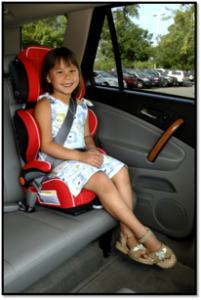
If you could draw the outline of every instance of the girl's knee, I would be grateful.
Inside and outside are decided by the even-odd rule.
[[[118,181],[117,180],[121,182],[128,182],[128,183],[130,182],[130,178],[128,170],[124,165],[114,177],[113,176],[114,181]]]
[[[95,173],[90,179],[86,185],[86,190],[87,188],[91,190],[91,187],[96,194],[102,193],[106,193],[112,190],[113,188],[113,184],[110,178],[104,173],[100,171],[100,172]]]

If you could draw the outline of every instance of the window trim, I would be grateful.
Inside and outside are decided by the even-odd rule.
[[[121,63],[121,59],[119,51],[119,47],[117,37],[114,23],[112,13],[111,8],[110,8],[107,13],[107,16],[109,28],[110,30],[113,47],[115,59],[117,72],[117,76],[119,84],[119,89],[124,89],[123,80],[122,67]]]

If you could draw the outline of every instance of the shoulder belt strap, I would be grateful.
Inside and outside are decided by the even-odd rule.
[[[77,106],[77,100],[71,97],[67,114],[63,123],[58,132],[54,142],[58,144],[63,145],[69,133],[73,123],[74,117],[73,113],[72,113],[73,111],[75,115],[76,114]],[[52,170],[64,160],[59,159],[55,159],[54,157],[47,155],[45,161],[49,162],[52,166]]]
[[[64,121],[59,130],[59,132],[58,132],[54,142],[59,144],[62,145],[63,145],[69,133],[73,123],[74,117],[75,113],[76,115],[77,105],[77,100],[71,97],[67,114]],[[55,159],[55,158],[49,155],[48,154],[45,160],[45,161],[49,162],[52,166],[52,170],[61,163],[64,161],[60,159]],[[38,188],[37,190],[40,190],[42,186],[42,183],[45,181],[49,174],[45,175],[45,176],[34,179],[35,183],[37,184]],[[72,111],[74,111],[74,116],[72,112]]]

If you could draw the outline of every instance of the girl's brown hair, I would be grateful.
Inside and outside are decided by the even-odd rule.
[[[65,47],[60,47],[62,48],[56,48],[48,52],[44,59],[42,67],[41,76],[41,81],[42,89],[46,92],[51,93],[49,94],[53,93],[53,88],[52,84],[47,82],[47,74],[48,76],[50,70],[54,67],[57,61],[61,61],[62,60],[69,66],[73,65],[77,67],[79,74],[79,83],[77,87],[73,92],[73,96],[79,95],[81,93],[82,89],[81,73],[81,69],[77,58],[75,54],[69,49]]]

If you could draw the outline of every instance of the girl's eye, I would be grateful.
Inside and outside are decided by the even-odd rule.
[[[77,70],[71,70],[70,72],[72,73],[76,71]]]
[[[57,73],[62,74],[62,71],[58,71]]]

